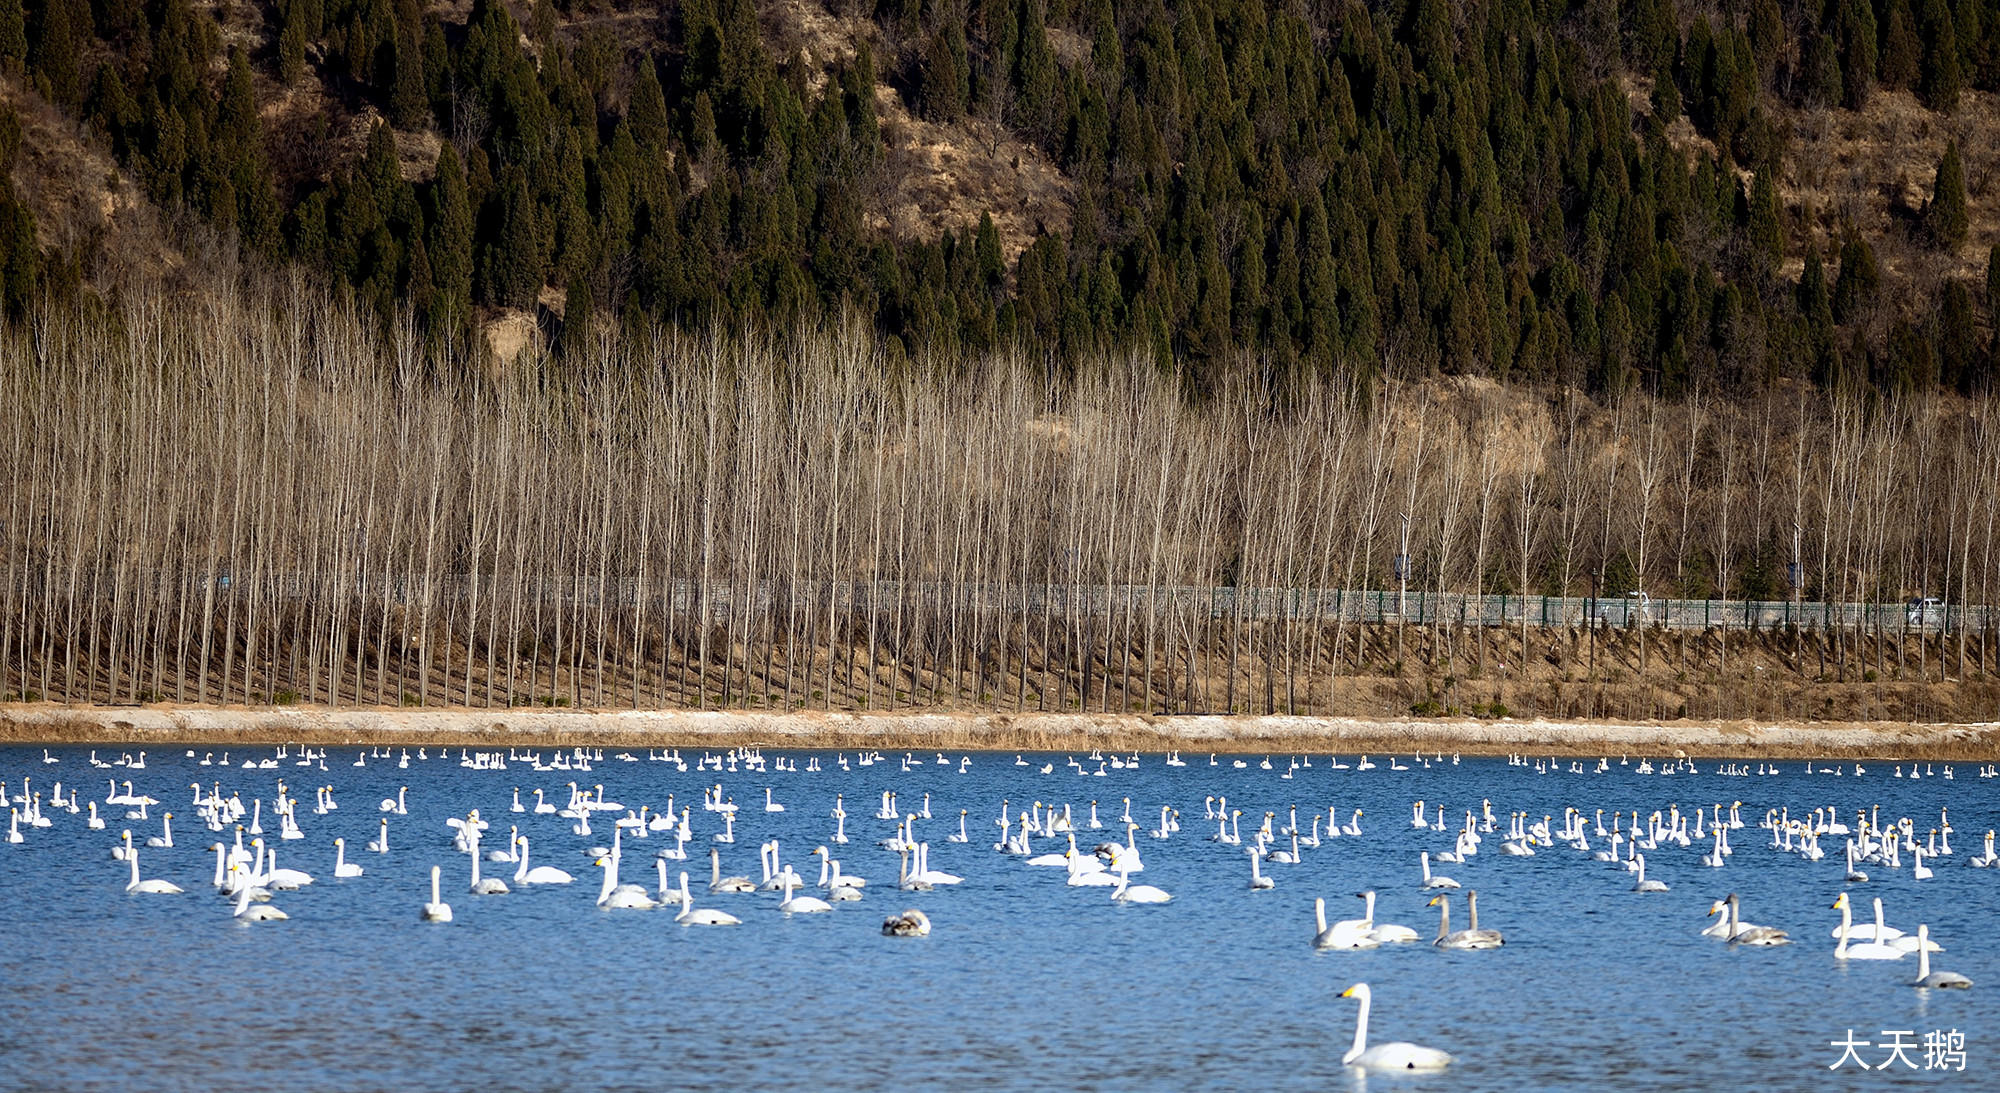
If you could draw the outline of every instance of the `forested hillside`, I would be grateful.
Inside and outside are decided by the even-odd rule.
[[[1275,377],[1335,369],[1418,377],[1444,371],[1620,391],[1754,390],[1788,378],[1895,389],[1984,389],[1994,368],[2000,249],[1993,224],[2000,5],[1993,0],[1733,0],[1721,5],[1330,0],[1272,5],[1249,0],[716,0],[628,6],[596,0],[427,4],[414,0],[221,0],[0,0],[0,60],[22,112],[52,102],[162,210],[189,210],[259,254],[320,270],[388,323],[403,305],[436,338],[460,338],[506,308],[538,312],[559,343],[590,327],[776,327],[850,311],[872,321],[892,353],[943,358],[1009,344],[1060,355],[1137,346],[1179,366],[1196,392],[1247,358]],[[6,304],[19,313],[43,283],[65,292],[110,260],[105,241],[35,233],[31,201],[0,200]],[[8,117],[0,150],[18,175],[19,118]]]

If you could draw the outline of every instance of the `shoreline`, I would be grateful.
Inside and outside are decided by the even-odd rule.
[[[394,708],[98,707],[0,704],[0,744],[368,745],[707,747],[750,745],[799,750],[936,749],[996,751],[1177,750],[1225,753],[1455,753],[1469,755],[1684,755],[1698,758],[1936,760],[2000,760],[2000,723],[1946,724],[1863,722],[1801,724],[1685,721],[1582,722],[1545,719],[1475,719],[1315,717],[1274,715],[1125,715],[965,712],[856,713],[659,710],[491,710]]]

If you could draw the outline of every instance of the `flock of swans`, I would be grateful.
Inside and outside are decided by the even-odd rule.
[[[313,836],[357,826],[338,821],[338,780],[325,749],[283,747],[238,761],[188,751],[167,779],[210,766],[178,792],[149,783],[144,753],[88,761],[110,785],[100,801],[71,780],[40,790],[33,775],[7,780],[8,844],[33,846],[36,833],[60,825],[159,824],[143,841],[126,825],[108,847],[131,895],[186,895],[180,882],[145,875],[141,861],[174,863],[180,880],[194,885],[187,852],[213,856],[212,888],[238,923],[271,922],[310,912],[316,877],[297,863],[330,857],[332,882],[373,883],[369,855],[463,856],[429,864],[427,898],[412,898],[421,922],[455,922],[445,878],[457,873],[474,903],[510,894],[588,886],[534,847],[558,846],[599,872],[592,904],[603,911],[657,911],[681,926],[742,926],[743,915],[697,903],[687,862],[708,858],[703,903],[796,916],[826,914],[884,888],[845,868],[848,847],[894,869],[897,892],[940,895],[967,879],[931,866],[931,830],[939,826],[954,861],[989,878],[1001,868],[1126,906],[1169,904],[1175,899],[1140,841],[1201,840],[1245,865],[1249,893],[1289,890],[1291,868],[1353,840],[1393,838],[1398,828],[1334,806],[1246,811],[1211,793],[1186,818],[1206,834],[1183,836],[1177,804],[1138,805],[1129,797],[1068,797],[1054,781],[1040,798],[998,800],[991,855],[967,827],[972,808],[933,814],[932,792],[911,803],[892,788],[854,815],[842,790],[814,806],[794,787],[782,803],[771,783],[747,789],[754,803],[739,807],[732,789],[773,776],[866,768],[966,774],[973,759],[871,753],[790,757],[743,748],[686,759],[675,749],[605,756],[599,748],[556,752],[370,748],[356,753],[352,767],[450,765],[493,774],[477,801],[434,802],[418,778],[419,809],[407,784],[376,802],[366,854],[349,857],[347,835],[333,835],[315,852]],[[1537,818],[1525,809],[1497,815],[1489,797],[1474,801],[1414,800],[1404,835],[1414,842],[1406,875],[1378,877],[1362,892],[1360,916],[1329,922],[1326,897],[1314,896],[1312,946],[1324,952],[1410,945],[1462,952],[1499,950],[1507,938],[1479,921],[1478,894],[1440,870],[1470,868],[1495,840],[1500,861],[1549,855],[1630,879],[1631,894],[1669,893],[1670,885],[1648,872],[1648,855],[1708,871],[1729,868],[1737,841],[1816,864],[1839,852],[1824,868],[1832,887],[1868,883],[1866,867],[1931,880],[1945,861],[1986,869],[2000,864],[1991,830],[1976,855],[1956,855],[1949,815],[1883,818],[1881,804],[1782,806],[1745,818],[1741,800],[1631,808],[1575,804]],[[1922,922],[1910,934],[1887,924],[1883,899],[1872,900],[1873,922],[1857,925],[1846,889],[1833,901],[1835,961],[1892,961],[1916,954],[1918,989],[1964,989],[1971,980],[1930,966],[1944,947]],[[611,799],[601,783],[583,784],[599,764],[665,763],[706,783],[698,796],[632,805]],[[1372,987],[1359,981],[1340,995],[1358,1001],[1354,1041],[1341,1063],[1366,1069],[1438,1069],[1453,1061],[1448,1053],[1404,1042],[1368,1044]],[[756,874],[724,875],[723,853],[780,813],[791,831],[822,807],[825,838],[801,859],[776,837],[759,841]],[[1793,944],[1788,930],[1743,921],[1737,893],[1712,901],[1702,934],[1741,949]],[[1160,759],[1095,752],[1063,764],[1013,759],[1031,777],[1100,777],[1151,762],[1188,767],[1177,752]],[[1377,919],[1378,887],[1413,893],[1438,915],[1435,935]],[[933,931],[928,913],[908,907],[882,920],[886,937],[924,937]],[[1514,757],[1510,762],[1543,773],[1602,774],[1613,769],[1608,757],[1595,764]],[[1634,773],[1664,777],[1696,773],[1692,760],[1640,763]],[[1294,783],[1314,766],[1310,756],[1279,768],[1268,757],[1258,766]],[[1734,763],[1713,772],[1745,778],[1778,773],[1774,763]],[[1803,765],[1806,774],[1843,777],[1850,796],[1865,770]],[[1458,762],[1422,755],[1385,761],[1391,772]],[[512,774],[585,775],[524,791]],[[655,846],[650,867],[621,871],[634,845]],[[1364,757],[1353,765],[1322,757],[1323,769],[1366,771],[1381,767]],[[1910,764],[1908,778],[1954,777],[1953,769]],[[288,765],[310,783],[311,805],[282,772]],[[1251,760],[1209,757],[1208,764],[1246,770]],[[1453,930],[1452,902],[1462,897],[1465,928]]]

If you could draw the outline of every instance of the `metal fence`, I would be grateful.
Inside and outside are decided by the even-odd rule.
[[[1406,591],[1168,586],[963,583],[943,581],[802,581],[788,590],[783,581],[733,581],[710,580],[705,597],[712,617],[732,618],[740,604],[753,611],[857,611],[920,604],[935,610],[1099,615],[1154,612],[1163,617],[1385,623],[1503,627],[1643,626],[1676,630],[1801,628],[1806,630],[1931,631],[1985,630],[1996,622],[1994,607],[1915,600],[1902,603],[1858,603],[1494,595]],[[703,611],[703,582],[685,577],[641,582],[611,577],[601,587],[593,576],[565,576],[535,580],[518,590],[526,601],[576,608],[644,609],[682,615]],[[433,580],[428,588],[433,606],[464,602],[475,593],[486,603],[516,596],[515,579],[449,574]],[[360,576],[336,594],[346,599],[411,605],[423,596],[424,580],[398,573]],[[289,575],[264,578],[264,594],[284,599],[320,599],[337,593],[325,582]],[[223,576],[217,592],[245,596],[249,590]]]

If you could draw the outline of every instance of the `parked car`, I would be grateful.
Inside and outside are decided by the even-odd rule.
[[[1945,607],[1940,599],[1935,597],[1911,598],[1906,605],[1906,620],[1909,625],[1920,627],[1931,627],[1942,626],[1944,622]]]
[[[1599,620],[1602,624],[1617,627],[1641,625],[1657,621],[1649,595],[1640,591],[1629,592],[1621,599],[1603,599],[1598,602]]]

